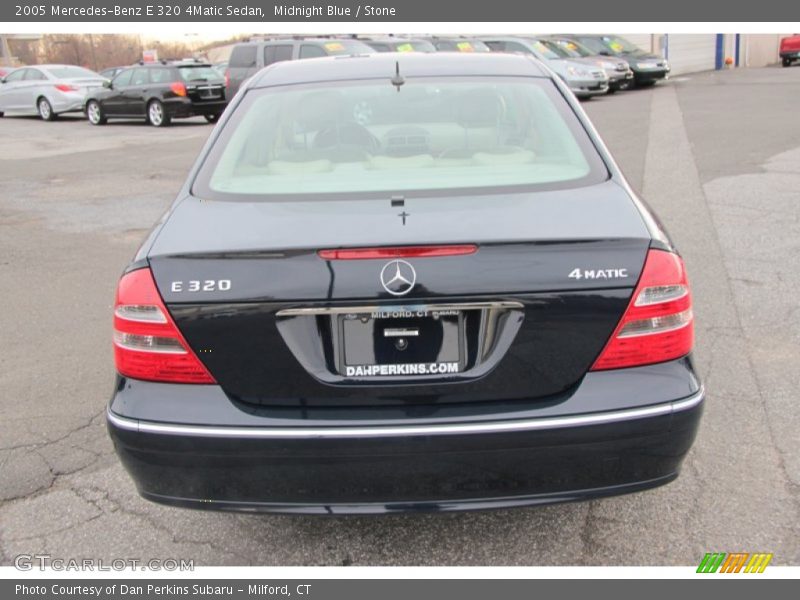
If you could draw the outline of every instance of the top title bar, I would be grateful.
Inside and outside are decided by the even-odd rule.
[[[721,0],[662,0],[658,2],[643,2],[639,0],[572,0],[568,2],[523,2],[519,0],[485,0],[481,2],[464,2],[460,0],[375,0],[371,3],[348,0],[319,1],[288,3],[259,0],[127,0],[57,0],[46,4],[38,0],[13,0],[0,4],[0,23],[70,22],[355,22],[575,22],[785,22],[800,21],[800,3],[783,0],[761,0],[749,3],[725,2]]]

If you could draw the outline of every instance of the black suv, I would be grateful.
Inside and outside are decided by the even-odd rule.
[[[318,38],[296,36],[289,38],[255,39],[238,44],[233,48],[225,75],[228,96],[232,98],[243,82],[262,68],[277,62],[327,56],[370,54],[376,52],[370,46],[356,39]]]
[[[223,77],[211,64],[191,61],[144,63],[122,70],[101,88],[95,91],[86,99],[86,116],[92,125],[101,125],[113,118],[144,118],[154,127],[168,126],[173,118],[183,118],[202,115],[210,122],[215,122],[226,107],[227,102]]]

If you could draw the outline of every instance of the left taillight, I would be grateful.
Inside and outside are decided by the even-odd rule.
[[[161,298],[149,268],[143,268],[124,274],[118,285],[114,310],[114,326],[113,337],[116,368],[121,375],[137,379],[177,383],[215,383],[214,379],[190,348],[174,323]]]
[[[80,88],[78,86],[65,84],[57,84],[56,83],[55,88],[63,92],[72,92],[79,91]]]
[[[174,82],[170,84],[170,89],[175,95],[183,97],[187,97],[187,90],[185,84],[181,82]]]

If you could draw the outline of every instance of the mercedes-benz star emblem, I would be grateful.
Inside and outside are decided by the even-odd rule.
[[[416,280],[416,272],[412,265],[405,261],[397,259],[387,263],[381,270],[380,277],[383,288],[389,293],[396,296],[404,295],[411,291],[415,284]]]

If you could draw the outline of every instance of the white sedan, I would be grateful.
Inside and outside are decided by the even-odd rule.
[[[52,121],[60,114],[72,112],[84,112],[87,93],[90,89],[102,86],[104,78],[95,72],[78,66],[66,65],[38,65],[17,68],[0,80],[0,117],[7,113],[19,115],[39,115],[43,120]]]

